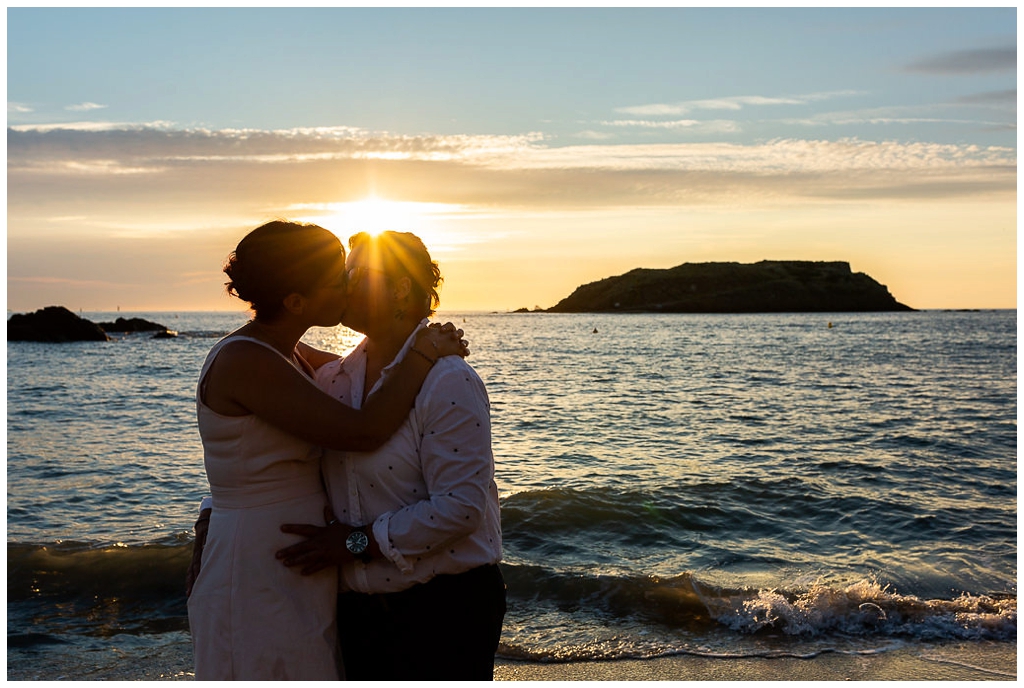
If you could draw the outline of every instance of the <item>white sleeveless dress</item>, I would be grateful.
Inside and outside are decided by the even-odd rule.
[[[245,339],[272,348],[256,339],[238,336],[225,338],[212,348],[203,367],[197,392],[197,416],[214,507],[200,571],[187,604],[194,651],[196,680],[338,680],[336,630],[337,571],[333,568],[306,577],[275,559],[275,552],[303,538],[279,532],[284,523],[323,524],[323,509],[327,502],[320,474],[320,448],[277,429],[253,415],[236,417],[219,415],[203,403],[201,391],[210,366],[226,342]]]

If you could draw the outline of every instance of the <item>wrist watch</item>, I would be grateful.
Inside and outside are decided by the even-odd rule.
[[[346,547],[349,552],[364,563],[368,563],[371,559],[369,548],[369,538],[364,527],[359,527],[351,531],[345,542]]]

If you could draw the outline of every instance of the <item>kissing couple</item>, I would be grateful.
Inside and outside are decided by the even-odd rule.
[[[498,565],[502,552],[499,508],[490,433],[489,402],[484,383],[465,359],[469,352],[461,329],[429,323],[439,302],[440,270],[419,238],[409,233],[357,234],[350,239],[348,253],[334,234],[316,225],[274,221],[253,230],[238,245],[225,266],[228,292],[249,303],[254,318],[213,346],[201,370],[197,390],[197,415],[210,491],[201,508],[188,584],[188,608],[197,680],[490,680],[506,607],[505,585]],[[299,340],[311,326],[332,327],[340,323],[366,336],[346,357],[312,348]]]

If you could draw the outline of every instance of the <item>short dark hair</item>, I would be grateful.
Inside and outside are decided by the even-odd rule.
[[[318,225],[277,220],[258,227],[245,236],[228,258],[223,270],[230,279],[226,284],[227,292],[249,303],[257,318],[267,320],[275,318],[283,309],[284,298],[293,293],[308,294],[339,261],[344,265],[345,249],[336,235]]]
[[[433,314],[440,303],[439,290],[443,280],[438,264],[433,260],[421,239],[412,233],[391,231],[384,231],[374,236],[364,232],[353,235],[349,240],[349,248],[354,251],[357,246],[368,244],[380,259],[383,270],[392,278],[409,277],[412,285],[413,299],[417,304],[422,304],[428,316]]]

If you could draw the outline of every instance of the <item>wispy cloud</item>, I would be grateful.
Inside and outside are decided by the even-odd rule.
[[[159,121],[144,123],[114,122],[104,121],[94,122],[85,121],[81,122],[70,122],[14,125],[7,127],[11,130],[18,132],[34,132],[43,133],[55,131],[111,132],[130,131],[152,131],[173,129],[175,125],[171,122]]]
[[[66,106],[64,109],[69,111],[80,112],[90,111],[107,108],[107,105],[90,102],[83,102],[85,103],[74,104]]]
[[[371,192],[385,198],[453,204],[462,207],[570,208],[732,202],[738,199],[872,196],[920,198],[962,194],[1011,193],[1016,189],[1016,152],[1013,148],[848,139],[838,141],[785,139],[747,145],[726,143],[618,144],[598,140],[584,145],[554,146],[539,134],[516,136],[402,136],[344,128],[262,131],[157,129],[133,127],[120,130],[73,130],[21,127],[8,129],[8,199],[21,214],[45,206],[51,217],[94,212],[101,202],[132,205],[152,213],[185,200],[199,213],[216,213],[229,206],[247,214],[285,213],[301,204],[326,204],[355,200]]]
[[[700,125],[702,121],[693,119],[679,120],[632,120],[619,120],[603,121],[599,123],[605,126],[622,127],[633,127],[656,128],[668,129],[689,128]]]
[[[729,120],[695,120],[691,119],[679,120],[647,120],[630,119],[626,120],[612,120],[599,122],[601,125],[619,128],[631,128],[669,130],[683,130],[705,134],[722,133],[736,133],[740,131],[739,123]]]
[[[9,114],[24,114],[33,112],[33,108],[25,104],[21,103],[12,102],[8,102],[7,106],[7,110]]]
[[[865,152],[885,151],[874,159],[902,167],[912,167],[927,158],[929,167],[942,157],[938,152],[945,151],[950,163],[969,164],[972,159],[985,165],[996,161],[1016,163],[1012,148],[848,140],[833,141],[780,140],[750,145],[719,143],[592,144],[577,146],[549,146],[541,134],[509,135],[406,136],[347,128],[323,128],[288,130],[185,130],[136,125],[121,129],[62,129],[58,125],[9,127],[8,160],[11,172],[45,168],[50,171],[99,172],[122,169],[165,171],[216,164],[273,166],[373,160],[382,162],[449,163],[462,165],[521,169],[554,166],[575,168],[592,167],[671,169],[690,168],[736,169],[738,161],[764,161],[747,170],[837,168],[865,159]],[[816,121],[950,121],[943,119],[901,116],[892,109],[821,114]],[[613,126],[686,127],[707,124],[693,120],[669,121],[618,120],[605,123]],[[812,151],[814,156],[790,155],[792,151]]]
[[[119,283],[106,281],[92,280],[80,280],[64,278],[50,277],[24,277],[8,276],[8,283],[17,283],[47,285],[62,285],[79,288],[86,287],[116,287],[123,286]]]
[[[653,104],[616,108],[617,112],[640,116],[662,116],[685,115],[697,110],[728,110],[737,111],[748,105],[765,105],[798,104],[804,102],[791,98],[771,98],[759,96],[737,96],[725,98],[688,101],[671,104]]]
[[[62,216],[54,216],[46,218],[47,221],[59,223],[72,222],[80,222],[88,219],[88,216],[82,215],[66,215]]]
[[[117,160],[96,160],[87,162],[69,161],[64,162],[64,169],[71,174],[95,176],[93,175],[124,175],[153,174],[161,172],[162,168],[151,166],[131,166]]]
[[[783,123],[808,126],[838,126],[861,125],[909,125],[932,124],[955,124],[985,126],[995,126],[1002,123],[962,119],[931,117],[904,117],[877,115],[873,116],[861,113],[828,113],[808,118],[798,118],[779,120]]]
[[[1003,107],[1012,107],[1016,110],[1017,98],[1017,88],[998,91],[992,91],[964,96],[957,98],[954,102],[958,104]]]
[[[616,135],[612,133],[592,130],[586,130],[575,133],[576,138],[599,141],[613,139]]]
[[[162,168],[170,164],[178,165],[239,162],[273,164],[321,162],[335,160],[378,160],[435,162],[472,160],[518,150],[545,140],[540,133],[506,136],[472,135],[431,136],[411,136],[374,133],[350,127],[323,127],[280,130],[176,129],[168,123],[122,124],[107,122],[67,124],[21,125],[8,127],[9,166],[31,170],[68,169],[69,164],[94,166],[113,170],[118,166],[138,170],[148,167]]]
[[[638,116],[675,116],[688,114],[697,110],[724,110],[737,111],[749,106],[799,105],[837,97],[854,95],[859,92],[846,90],[815,93],[796,96],[774,97],[755,95],[727,97],[712,99],[693,100],[667,104],[663,103],[631,106],[616,108],[616,112]]]
[[[1000,121],[988,121],[965,118],[962,111],[956,113],[961,117],[948,116],[951,110],[957,106],[969,104],[965,99],[948,103],[937,103],[909,106],[889,106],[856,110],[823,112],[803,117],[779,119],[779,123],[814,127],[863,125],[908,125],[931,124],[953,124],[977,127],[990,127],[1005,126],[1006,122]],[[1005,101],[1005,96],[982,94],[976,104],[989,100],[994,103],[998,100]]]
[[[906,71],[918,73],[938,75],[964,75],[1015,70],[1017,62],[1017,51],[1015,46],[1008,47],[950,51],[915,61],[905,67]]]
[[[489,165],[518,169],[605,169],[625,171],[679,171],[748,174],[791,174],[877,170],[932,170],[991,166],[1012,166],[1016,164],[1016,154],[1012,148],[915,143],[877,142],[850,139],[835,141],[787,139],[755,145],[720,143],[628,145],[604,146],[573,146],[522,151],[520,155],[493,160]]]

